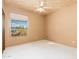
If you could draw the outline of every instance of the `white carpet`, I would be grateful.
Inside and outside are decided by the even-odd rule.
[[[7,48],[5,50],[3,54],[3,59],[77,59],[77,54],[76,56],[77,52],[77,49],[75,48],[65,46],[60,44],[54,43],[50,41],[44,40],[40,40],[42,41],[38,41],[26,44],[15,46]]]

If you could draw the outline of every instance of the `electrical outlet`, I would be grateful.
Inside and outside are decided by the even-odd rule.
[[[73,39],[72,44],[75,44],[75,41]]]

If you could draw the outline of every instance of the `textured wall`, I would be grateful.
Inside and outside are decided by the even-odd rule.
[[[76,39],[77,41],[76,34],[77,34],[76,31],[77,31],[76,28],[76,23],[77,25],[76,20],[77,22],[76,17],[76,6],[74,3],[73,5],[63,8],[58,11],[53,13],[50,15],[49,15],[45,18],[47,18],[46,24],[47,22],[47,32],[48,40],[50,40],[60,43],[65,44],[69,46],[75,46],[76,48]]]
[[[43,17],[34,13],[28,11],[22,10],[24,9],[15,8],[11,8],[6,6],[5,11],[5,45],[6,47],[15,45],[20,44],[21,44],[33,41],[38,40],[45,38],[44,33],[45,33],[44,30],[45,29],[44,26],[44,21]],[[28,18],[29,23],[29,27],[27,31],[27,35],[26,36],[22,36],[18,37],[20,36],[16,37],[12,37],[10,34],[10,27],[9,23],[10,19],[10,12],[12,12],[20,14],[27,16],[28,16],[29,20]]]

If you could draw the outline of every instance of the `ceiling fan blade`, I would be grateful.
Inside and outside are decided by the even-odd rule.
[[[40,3],[40,6],[44,6],[44,2],[42,0]]]
[[[52,9],[52,7],[42,7],[45,9]]]
[[[43,8],[44,6],[44,2],[42,1],[40,1],[40,4],[34,6],[34,8]]]

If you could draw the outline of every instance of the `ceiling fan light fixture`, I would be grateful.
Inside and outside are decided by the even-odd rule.
[[[37,11],[40,12],[47,12],[42,8],[37,8]]]

